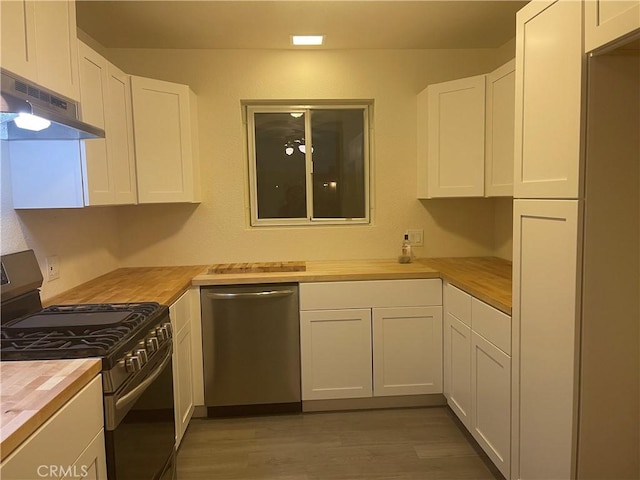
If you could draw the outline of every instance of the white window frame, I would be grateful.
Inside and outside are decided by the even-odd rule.
[[[250,226],[255,227],[272,226],[335,225],[356,225],[371,224],[371,183],[370,175],[372,163],[371,149],[372,127],[372,115],[373,107],[372,103],[327,103],[297,104],[268,104],[251,102],[244,105],[245,109],[247,143],[248,149],[250,218]],[[360,218],[315,218],[311,216],[304,218],[284,218],[262,219],[258,218],[257,176],[254,113],[291,113],[299,112],[304,113],[305,123],[305,141],[306,145],[312,145],[311,116],[309,111],[325,109],[333,110],[342,109],[359,109],[363,109],[363,135],[365,216]],[[311,147],[305,152],[307,214],[313,213],[313,165]]]

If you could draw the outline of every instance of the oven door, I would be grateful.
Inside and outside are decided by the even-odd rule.
[[[108,476],[110,480],[162,480],[174,478],[175,462],[175,429],[172,366],[172,347],[170,342],[157,352],[138,374],[119,391],[105,397],[106,445]]]

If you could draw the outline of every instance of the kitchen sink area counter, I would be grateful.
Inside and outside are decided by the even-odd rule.
[[[197,286],[260,283],[303,282],[340,281],[371,280],[411,279],[422,278],[439,278],[438,271],[420,263],[401,264],[394,260],[381,260],[351,260],[329,261],[304,261],[305,269],[301,271],[263,272],[233,273],[206,273],[196,276],[192,283]]]
[[[419,258],[408,264],[401,264],[394,260],[354,260],[332,261],[306,261],[304,271],[225,273],[208,273],[210,268],[193,279],[193,285],[197,286],[295,282],[305,283],[310,282],[416,279],[441,278],[484,301],[490,305],[507,314],[511,315],[511,262],[497,257],[450,257],[446,258]]]
[[[0,387],[2,408],[0,414],[0,444],[1,460],[5,459],[23,442],[41,426],[68,401],[101,372],[101,360],[94,358],[87,359],[20,361],[2,362],[0,366]]]

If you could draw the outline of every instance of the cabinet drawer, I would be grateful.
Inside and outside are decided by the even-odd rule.
[[[473,320],[472,329],[479,334],[509,355],[511,355],[511,317],[488,305],[472,297],[472,316]]]
[[[472,314],[471,299],[472,297],[468,294],[446,282],[444,293],[444,300],[445,312],[454,316],[454,317],[470,327],[471,325],[471,318]]]
[[[358,308],[429,306],[432,305],[442,305],[442,286],[440,279],[411,279],[407,280],[391,280],[369,281],[300,283],[300,310],[312,310]]]

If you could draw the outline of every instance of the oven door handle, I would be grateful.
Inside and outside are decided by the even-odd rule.
[[[132,390],[118,399],[115,403],[115,410],[121,410],[137,399],[142,394],[146,388],[156,380],[171,360],[172,356],[172,349],[169,349],[165,358],[159,366],[155,369],[151,375],[144,380]]]

